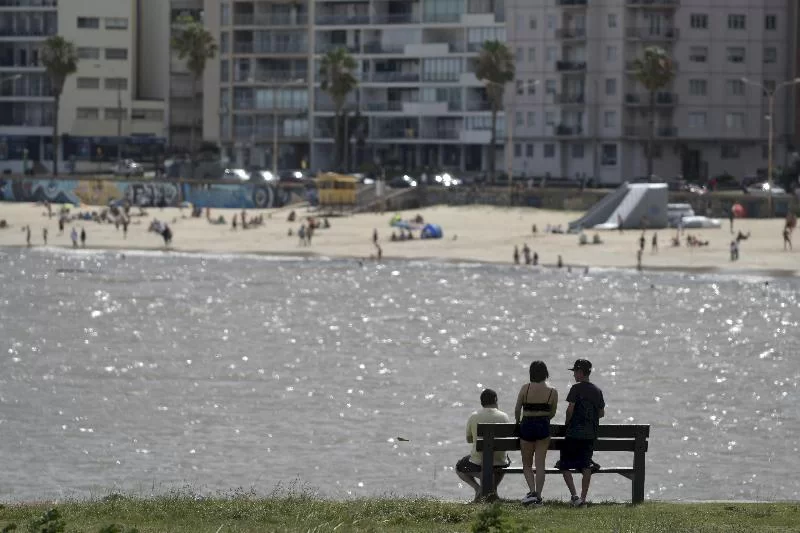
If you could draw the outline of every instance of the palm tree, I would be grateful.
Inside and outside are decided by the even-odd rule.
[[[645,49],[641,58],[634,59],[634,70],[636,79],[649,93],[649,128],[647,146],[647,178],[651,179],[653,170],[655,131],[656,97],[658,91],[667,86],[672,80],[675,74],[673,61],[664,49],[656,46],[652,46]]]
[[[335,168],[339,168],[342,162],[343,148],[347,140],[344,139],[341,131],[342,113],[348,94],[357,88],[359,82],[353,73],[358,67],[357,63],[345,48],[340,47],[326,53],[321,60],[320,77],[321,89],[329,94],[333,102],[335,111],[334,124]]]
[[[216,55],[218,48],[213,36],[201,23],[190,16],[183,16],[178,19],[177,23],[181,25],[180,31],[171,39],[171,46],[178,54],[179,60],[186,60],[187,66],[192,76],[192,107],[197,110],[200,106],[197,86],[204,73],[208,60],[213,59]],[[193,178],[195,158],[195,124],[191,125],[190,132],[190,173]]]
[[[476,77],[484,83],[491,108],[491,127],[490,150],[488,161],[489,179],[491,184],[494,180],[495,174],[496,130],[497,116],[503,105],[503,97],[506,84],[514,80],[515,76],[515,69],[514,58],[510,50],[504,43],[495,40],[485,42],[479,55],[475,69]],[[505,150],[511,150],[510,145]],[[505,120],[511,120],[507,116]]]
[[[55,35],[46,39],[41,52],[42,62],[50,79],[51,89],[54,99],[54,113],[52,142],[53,174],[58,175],[58,123],[58,118],[61,98],[66,80],[71,75],[77,71],[78,58],[74,43],[65,39],[61,36]]]

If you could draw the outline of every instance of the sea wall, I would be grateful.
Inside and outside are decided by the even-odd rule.
[[[304,189],[280,184],[256,183],[232,183],[201,181],[179,182],[175,180],[166,181],[115,179],[86,177],[78,179],[9,177],[0,177],[0,201],[39,202],[98,205],[106,205],[113,200],[129,200],[133,205],[150,206],[176,206],[181,202],[188,202],[198,207],[229,208],[267,208],[280,207],[289,203],[297,196],[302,196]]]

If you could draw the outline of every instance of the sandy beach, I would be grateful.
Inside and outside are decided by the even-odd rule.
[[[87,229],[87,248],[164,250],[162,237],[147,230],[153,217],[167,222],[175,234],[171,250],[202,253],[247,253],[368,258],[377,251],[372,243],[373,230],[377,228],[384,259],[427,259],[511,263],[514,246],[528,245],[537,254],[541,265],[555,265],[560,254],[565,265],[600,267],[635,268],[641,230],[599,232],[603,244],[581,246],[577,235],[544,233],[548,225],[566,227],[569,222],[578,218],[581,213],[523,208],[510,209],[486,206],[453,207],[439,206],[399,213],[405,220],[421,214],[427,222],[442,225],[444,239],[391,242],[392,229],[389,222],[394,213],[356,215],[330,218],[331,228],[316,230],[311,246],[300,246],[297,235],[301,217],[314,215],[303,207],[295,209],[299,220],[293,223],[286,222],[290,207],[273,210],[248,210],[248,218],[263,214],[265,225],[252,229],[232,229],[230,222],[240,210],[213,209],[212,217],[225,216],[226,225],[212,225],[204,218],[190,218],[189,210],[148,208],[146,216],[134,217],[126,238],[113,225],[84,221],[71,222],[60,235],[57,216],[48,219],[46,209],[40,205],[17,203],[0,203],[0,219],[5,219],[10,227],[0,230],[0,246],[26,246],[25,226],[30,225],[32,246],[43,246],[42,229],[48,228],[50,246],[72,247],[69,234],[72,226]],[[740,244],[740,261],[731,262],[729,248],[732,237],[725,219],[721,229],[685,230],[710,244],[706,247],[686,247],[685,234],[679,247],[670,246],[676,230],[658,229],[658,250],[654,253],[651,246],[653,231],[647,231],[643,269],[706,271],[726,270],[759,272],[769,275],[798,275],[800,251],[784,251],[782,239],[783,219],[737,219],[733,228],[752,235]],[[82,205],[81,211],[102,210]],[[532,234],[532,225],[537,225],[538,233]],[[295,236],[287,236],[291,227]],[[589,231],[590,242],[595,232]],[[52,206],[55,214],[60,206]]]

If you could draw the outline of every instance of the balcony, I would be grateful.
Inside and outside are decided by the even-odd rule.
[[[386,126],[384,127],[378,128],[377,134],[377,138],[382,140],[391,139],[415,139],[419,138],[419,132],[418,128],[412,127],[407,128],[398,126]]]
[[[586,40],[586,28],[561,28],[556,30],[555,31],[555,38],[563,40]]]
[[[359,54],[360,50],[358,46],[343,44],[345,43],[333,43],[317,42],[315,48],[315,52],[318,54],[324,54],[338,49],[342,49],[346,50],[349,54]]]
[[[279,14],[261,13],[257,14],[247,13],[235,13],[233,18],[235,26],[300,26],[308,24],[308,16],[305,14]]]
[[[43,28],[39,27],[29,28],[18,28],[2,27],[0,30],[0,37],[46,37],[56,35],[57,32],[55,27],[47,27]]]
[[[634,75],[636,71],[636,60],[628,60],[625,64],[626,71]],[[679,72],[679,63],[676,61],[672,61],[672,67],[675,72]]]
[[[678,39],[679,35],[679,28],[670,28],[660,29],[654,28],[647,26],[649,27],[630,27],[626,28],[626,37],[630,40],[639,40],[648,42],[665,41],[673,41]]]
[[[364,48],[364,53],[369,54],[390,54],[403,55],[404,53],[405,45],[386,45],[375,41],[365,43]]]
[[[555,127],[555,134],[558,136],[577,136],[582,134],[583,130],[581,125],[572,125],[560,124]]]
[[[667,9],[674,9],[680,6],[680,0],[627,0],[626,5],[631,8],[644,8]]]
[[[368,112],[401,112],[403,109],[403,102],[399,101],[385,101],[381,102],[364,102],[364,109]]]
[[[491,103],[487,101],[468,101],[466,104],[466,111],[491,111]]]
[[[43,9],[56,9],[58,6],[58,0],[38,0],[34,1],[30,0],[0,0],[0,7],[13,7],[31,9],[31,8],[36,9],[38,8]]]
[[[254,77],[254,81],[264,83],[283,83],[293,81],[307,81],[308,75],[306,71],[299,72],[295,71],[277,70],[261,71],[257,70]]]
[[[648,126],[627,126],[624,131],[626,137],[645,138],[649,138],[650,130]],[[678,128],[671,126],[660,126],[655,128],[655,138],[660,139],[678,138]]]
[[[557,0],[557,6],[565,8],[586,8],[589,0]]]
[[[429,128],[431,129],[426,128],[421,131],[420,138],[446,140],[458,140],[460,136],[460,130],[452,128],[437,129]]]
[[[370,17],[368,14],[354,15],[317,15],[315,19],[317,25],[325,26],[332,25],[362,25],[370,23]]]
[[[416,24],[420,23],[420,17],[411,13],[397,14],[387,14],[375,14],[372,18],[372,24]]]
[[[566,105],[581,105],[585,103],[585,96],[583,93],[571,94],[562,93],[560,94],[554,94],[554,102],[559,104]]]
[[[582,72],[586,70],[586,61],[560,60],[556,62],[556,67],[557,71],[562,72]]]
[[[420,74],[411,72],[389,72],[374,72],[369,77],[369,81],[376,83],[387,83],[398,82],[405,83],[420,82]]]
[[[627,93],[625,99],[625,104],[631,106],[650,106],[650,97],[649,93]],[[659,107],[668,107],[677,105],[678,99],[677,93],[663,92],[658,92],[655,96],[655,105]]]

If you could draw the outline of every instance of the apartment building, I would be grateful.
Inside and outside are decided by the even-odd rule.
[[[58,27],[56,0],[0,0],[0,170],[23,171],[23,160],[35,161],[51,157],[52,149],[51,137],[54,118],[54,104],[50,89],[50,84],[40,60],[41,43],[48,37],[57,33]]]
[[[355,170],[365,163],[399,164],[407,168],[427,166],[479,171],[487,168],[490,115],[485,88],[473,75],[474,62],[483,41],[506,38],[503,0],[334,0],[285,2],[262,0],[233,1],[205,0],[207,25],[219,39],[222,54],[206,77],[205,94],[219,94],[219,98],[206,98],[205,117],[220,116],[219,124],[205,120],[205,137],[223,144],[238,163],[271,167],[274,135],[278,142],[278,167],[324,169],[334,166],[334,108],[330,97],[320,88],[318,72],[322,55],[342,46],[357,60],[359,87],[346,100],[345,113],[359,120],[347,120],[349,144],[343,165]],[[504,125],[502,113],[497,128],[503,138]],[[493,154],[499,162],[503,155]]]
[[[784,162],[794,125],[789,117],[793,98],[791,87],[777,90],[774,117],[768,117],[768,100],[760,89],[743,80],[774,88],[794,75],[795,51],[789,49],[790,35],[797,31],[789,16],[791,0],[555,0],[551,2],[508,1],[509,45],[516,53],[517,83],[506,92],[513,138],[513,166],[515,173],[598,179],[609,184],[646,175],[645,143],[649,132],[649,96],[634,77],[633,62],[649,46],[662,46],[675,61],[676,75],[672,83],[656,95],[656,139],[654,171],[660,177],[708,178],[727,172],[738,176],[753,175],[767,167],[767,144],[770,121],[774,122],[776,165]]]

